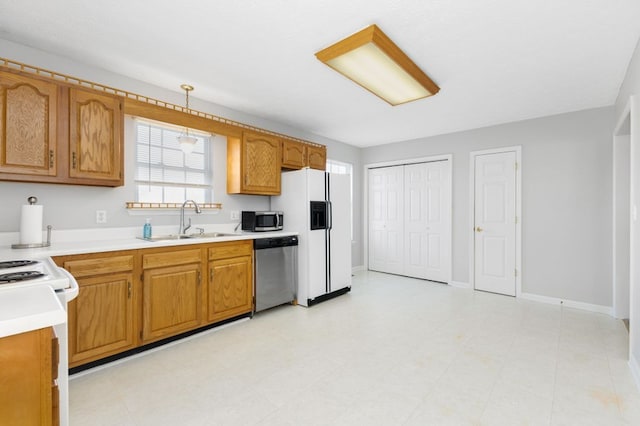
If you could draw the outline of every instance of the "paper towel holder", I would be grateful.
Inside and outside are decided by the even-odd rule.
[[[52,227],[51,225],[47,225],[47,238],[46,242],[41,243],[37,244],[13,244],[12,243],[11,248],[16,249],[35,248],[39,248],[48,247],[51,245],[51,233]]]
[[[12,244],[10,248],[19,249],[32,248],[36,248],[49,247],[51,244],[51,234],[52,226],[47,224],[47,241],[42,243],[32,244]],[[27,200],[30,205],[35,205],[37,202],[37,197],[33,196],[29,196]]]

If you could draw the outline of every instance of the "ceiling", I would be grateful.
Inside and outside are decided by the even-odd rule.
[[[0,38],[38,48],[176,91],[183,82],[196,86],[192,96],[356,146],[371,146],[613,104],[640,34],[640,0],[318,0],[313,2],[289,0],[112,0],[99,2],[80,0],[0,0]],[[393,107],[319,62],[314,53],[374,22],[402,48],[442,89],[436,96]]]

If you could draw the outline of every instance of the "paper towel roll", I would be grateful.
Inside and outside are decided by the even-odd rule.
[[[21,212],[20,237],[20,244],[42,244],[43,213],[43,205],[23,205]]]

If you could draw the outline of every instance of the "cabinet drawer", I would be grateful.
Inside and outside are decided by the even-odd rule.
[[[145,254],[142,257],[142,263],[143,269],[178,265],[201,262],[201,249],[192,249],[190,250],[185,250]]]
[[[132,255],[125,255],[123,256],[119,256],[96,258],[77,260],[64,261],[63,267],[71,273],[74,277],[79,278],[89,276],[111,273],[130,271],[133,269],[134,260]]]
[[[225,243],[216,243],[209,248],[209,260],[220,259],[224,258],[240,256],[245,255],[250,255],[253,250],[253,240],[246,240],[244,241],[237,241]]]

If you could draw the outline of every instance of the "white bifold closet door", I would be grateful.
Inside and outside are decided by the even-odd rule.
[[[447,282],[450,278],[450,264],[451,224],[450,161],[437,161],[431,162],[369,169],[369,269],[377,271],[403,275],[437,281]]]

